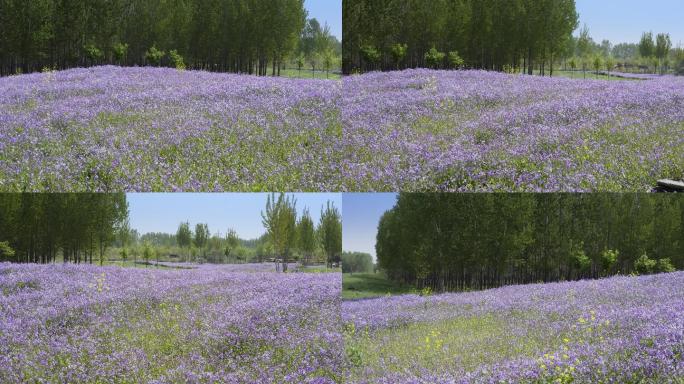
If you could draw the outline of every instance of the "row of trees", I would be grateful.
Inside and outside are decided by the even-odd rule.
[[[272,246],[277,262],[282,262],[282,271],[287,272],[288,263],[292,261],[293,250],[298,250],[303,256],[305,262],[310,259],[318,246],[325,252],[328,268],[339,262],[342,249],[342,227],[341,216],[337,208],[329,202],[321,211],[321,215],[318,227],[315,226],[309,212],[305,209],[301,217],[297,218],[296,200],[291,196],[281,194],[268,196],[266,208],[262,213],[262,222],[267,231],[267,238]]]
[[[677,72],[680,67],[684,68],[684,51],[680,48],[673,48],[670,35],[666,33],[660,33],[654,36],[653,32],[644,32],[638,43],[622,43],[614,45],[608,40],[604,40],[600,43],[595,42],[590,36],[588,28],[585,26],[581,29],[578,37],[573,37],[568,48],[568,52],[571,56],[564,61],[565,66],[574,69],[580,68],[585,72],[589,69],[599,71],[604,69],[608,71],[618,70],[624,72],[646,72],[663,74],[673,69]]]
[[[675,195],[641,194],[400,194],[396,206],[382,216],[378,228],[376,248],[378,266],[393,280],[441,291],[490,288],[510,284],[594,278],[616,274],[644,273],[684,268],[684,199]]]
[[[342,272],[351,274],[356,273],[370,273],[374,271],[374,265],[372,257],[370,254],[359,252],[344,252],[341,257],[342,265]]]
[[[115,238],[117,233],[127,220],[128,214],[128,207],[125,194],[27,194],[0,194],[0,261],[43,263],[55,262],[59,255],[64,262],[80,263],[85,262],[93,263],[94,255],[99,263],[103,263],[106,251]]]
[[[0,0],[0,75],[37,71],[45,67],[57,69],[104,64],[131,65],[168,65],[215,71],[226,71],[265,75],[270,71],[275,76],[288,58],[304,51],[310,58],[322,54],[319,49],[328,48],[317,34],[317,23],[307,24],[304,0],[30,0]],[[300,47],[300,39],[306,44],[312,38],[317,40],[313,51],[310,46]]]
[[[522,70],[530,74],[538,67],[543,73],[547,64],[553,73],[553,64],[566,49],[578,24],[578,15],[573,0],[344,0],[343,5],[344,36],[343,41],[343,69],[347,74],[354,71],[385,70],[420,67],[466,67],[500,70]]]

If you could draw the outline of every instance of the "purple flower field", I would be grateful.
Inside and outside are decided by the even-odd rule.
[[[341,280],[339,274],[236,272],[219,267],[190,270],[126,269],[121,268],[66,265],[20,265],[0,263],[0,383],[68,383],[82,382],[115,383],[340,383],[344,348],[340,327],[340,300]]]
[[[578,80],[515,75],[478,71],[452,71],[409,70],[401,72],[375,73],[344,78],[342,112],[344,142],[347,146],[342,178],[349,190],[406,191],[429,190],[462,191],[649,191],[660,178],[684,179],[684,78],[668,77],[645,81]]]
[[[641,277],[618,277],[600,280],[506,287],[482,292],[425,296],[409,295],[343,302],[342,307],[348,364],[351,368],[350,382],[361,383],[624,383],[681,383],[684,377],[684,272]]]
[[[108,66],[0,78],[0,191],[239,191],[332,190],[340,185],[339,175],[341,128],[340,113],[341,81],[270,78],[157,68],[124,68]]]

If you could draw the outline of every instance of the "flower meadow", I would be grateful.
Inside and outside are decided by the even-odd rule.
[[[361,383],[682,383],[684,375],[684,272],[638,277],[617,277],[599,280],[505,287],[488,291],[428,296],[408,295],[342,302],[347,365],[351,368],[349,382]]]
[[[341,138],[340,103],[341,83],[337,81],[272,78],[159,68],[125,68],[106,66],[0,78],[0,191],[238,191],[331,190],[339,186],[338,168],[341,154],[338,149]]]
[[[238,272],[218,266],[184,270],[129,269],[80,265],[20,265],[0,263],[0,383],[43,382],[47,383],[86,382],[111,383],[340,383],[344,351],[340,329],[340,298],[341,282],[338,274],[272,273],[256,271]]]
[[[684,172],[684,79],[670,76],[644,81],[578,80],[515,75],[481,71],[437,71],[421,69],[353,76],[344,79],[342,111],[343,133],[347,155],[341,172],[349,190],[406,191],[545,191],[649,191],[660,178],[683,179]]]

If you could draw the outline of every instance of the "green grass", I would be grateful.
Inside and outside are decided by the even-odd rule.
[[[594,71],[587,70],[586,75],[581,71],[571,71],[559,70],[554,72],[553,77],[562,77],[576,79],[594,79],[616,81],[640,81],[637,79],[632,79],[624,78],[613,76],[609,76],[602,74],[597,75]]]
[[[382,273],[370,274],[345,274],[343,276],[343,288],[342,295],[343,299],[358,299],[410,293],[415,291],[414,287],[407,286],[403,286],[395,282],[388,280]]]
[[[341,79],[341,75],[338,73],[337,74],[330,71],[327,77],[325,71],[316,70],[316,72],[312,74],[311,68],[305,68],[300,71],[296,69],[289,68],[285,69],[281,69],[281,77],[295,78],[312,79],[310,78],[337,80]]]
[[[519,336],[515,342],[511,342],[510,317],[483,315],[484,316],[464,317],[429,323],[417,323],[384,329],[372,334],[347,326],[345,330],[345,342],[347,356],[353,367],[352,376],[361,377],[373,371],[401,372],[409,367],[421,367],[421,369],[436,370],[456,366],[467,371],[472,371],[484,364],[493,364],[502,359],[510,359],[523,356],[534,357],[544,353],[547,349],[558,345],[560,340],[536,332]]]
[[[341,268],[329,268],[325,266],[303,266],[298,268],[297,269],[298,272],[311,273],[339,273],[341,272]]]

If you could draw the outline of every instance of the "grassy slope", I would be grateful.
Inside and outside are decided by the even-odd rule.
[[[382,274],[343,274],[343,288],[342,295],[343,299],[357,299],[378,297],[390,294],[403,294],[411,292],[412,288],[407,286],[403,286],[389,280]]]
[[[613,76],[607,76],[603,74],[596,75],[594,71],[586,71],[586,80],[594,80],[598,79],[600,80],[623,81],[640,81],[637,79],[631,79]],[[554,77],[563,77],[575,79],[585,79],[585,75],[580,71],[565,71],[561,70],[559,71],[554,71]]]
[[[324,79],[337,80],[341,79],[341,75],[334,73],[330,71],[326,78],[326,72],[317,70],[313,74],[310,68],[303,68],[301,72],[296,69],[286,68],[288,69],[281,69],[281,77],[296,78],[309,79],[313,78],[320,79]]]

